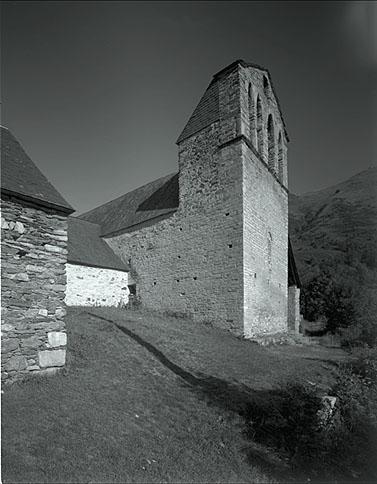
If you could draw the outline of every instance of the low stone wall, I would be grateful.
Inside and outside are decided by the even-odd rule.
[[[62,367],[65,363],[67,337],[65,331],[64,317],[66,312],[64,302],[66,279],[65,268],[67,253],[67,216],[43,210],[30,204],[24,204],[15,199],[2,199],[2,216],[1,220],[2,236],[2,353],[1,364],[3,381],[8,382],[20,379],[30,372],[50,372]]]
[[[103,268],[89,267],[76,264],[67,263],[66,269],[67,271],[67,287],[65,303],[69,306],[111,306],[122,307],[128,303],[128,297],[129,293],[128,286],[128,273],[123,271]]]

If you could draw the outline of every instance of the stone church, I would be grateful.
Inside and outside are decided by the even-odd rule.
[[[159,179],[83,214],[80,218],[99,225],[102,237],[130,269],[130,285],[144,307],[186,316],[198,321],[207,322],[247,337],[298,329],[299,316],[299,281],[288,239],[288,196],[287,151],[288,136],[279,104],[268,69],[239,60],[215,74],[178,139],[178,172]]]
[[[65,364],[67,338],[64,321],[66,305],[127,307],[129,293],[145,308],[208,323],[249,338],[278,332],[299,331],[299,280],[288,235],[287,133],[278,101],[268,69],[239,60],[215,74],[178,139],[178,172],[161,178],[77,217],[72,216],[74,210],[38,169],[8,129],[1,127],[2,174],[1,183],[2,215],[2,379],[11,382],[30,372],[53,372]]]

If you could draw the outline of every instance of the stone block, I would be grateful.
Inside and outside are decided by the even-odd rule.
[[[32,318],[36,317],[39,313],[39,310],[37,309],[28,309],[25,313],[25,318]]]
[[[13,298],[13,297],[9,300],[9,304],[10,306],[21,307],[29,307],[29,303],[28,302],[18,298]]]
[[[62,319],[66,314],[66,310],[60,307],[58,307],[55,311],[55,315],[57,319]]]
[[[4,370],[7,371],[21,371],[27,368],[27,362],[25,357],[23,356],[13,356],[8,360],[4,366]]]
[[[45,271],[46,270],[45,267],[34,265],[27,265],[26,267],[26,271],[29,272],[36,272],[40,273]]]
[[[54,350],[38,351],[38,361],[41,368],[53,367],[57,367],[64,366],[65,362],[66,350],[64,349],[57,349],[59,350]]]
[[[65,285],[51,284],[46,284],[42,286],[44,290],[52,291],[57,292],[65,292],[66,288]]]
[[[21,343],[22,347],[27,348],[34,348],[34,349],[38,348],[41,344],[41,342],[37,336],[33,336],[28,338],[23,339]]]
[[[21,274],[17,274],[13,276],[12,275],[12,279],[20,281],[25,281],[25,282],[29,281],[29,276],[25,273],[19,273]]]
[[[64,346],[67,344],[67,337],[66,333],[60,332],[52,332],[48,333],[48,342],[51,347],[55,347]]]
[[[14,231],[15,229],[18,233],[23,234],[25,232],[25,228],[23,224],[20,222],[16,222],[15,224]]]
[[[12,339],[4,340],[2,342],[2,353],[7,353],[11,351],[16,350],[19,346],[20,341],[16,338],[10,338]]]
[[[39,323],[33,324],[33,328],[36,329],[43,330],[47,332],[50,331],[59,331],[63,329],[64,329],[64,322],[62,321],[40,321]]]
[[[67,250],[66,249],[61,247],[55,246],[48,244],[47,244],[44,246],[46,250],[50,252],[57,253],[66,254],[67,252]]]
[[[5,230],[9,229],[9,225],[6,220],[2,217],[1,220],[1,229]]]

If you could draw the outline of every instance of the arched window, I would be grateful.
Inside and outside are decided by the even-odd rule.
[[[263,157],[263,125],[262,108],[260,98],[258,95],[257,102],[256,116],[257,118],[257,148],[261,157]]]
[[[269,95],[269,84],[268,80],[266,76],[263,76],[263,83],[264,93],[267,98]]]
[[[248,93],[248,98],[249,118],[249,137],[253,145],[255,145],[255,111],[253,98],[252,87],[250,83],[249,82]]]
[[[274,126],[273,119],[271,114],[269,114],[268,119],[267,128],[268,150],[268,165],[271,169],[275,171],[275,145]]]
[[[279,132],[278,143],[278,173],[279,179],[282,183],[283,181],[284,159],[283,144],[283,140],[281,131]]]

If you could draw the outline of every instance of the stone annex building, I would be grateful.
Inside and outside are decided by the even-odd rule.
[[[178,172],[161,178],[75,218],[69,215],[74,211],[39,171],[10,132],[2,127],[2,204],[3,350],[2,369],[6,379],[13,379],[29,371],[50,371],[64,364],[66,339],[64,323],[65,305],[127,305],[129,291],[145,308],[187,316],[195,321],[208,322],[249,338],[259,335],[299,330],[299,281],[288,237],[288,216],[287,133],[279,104],[268,69],[238,60],[215,75],[178,139]]]

